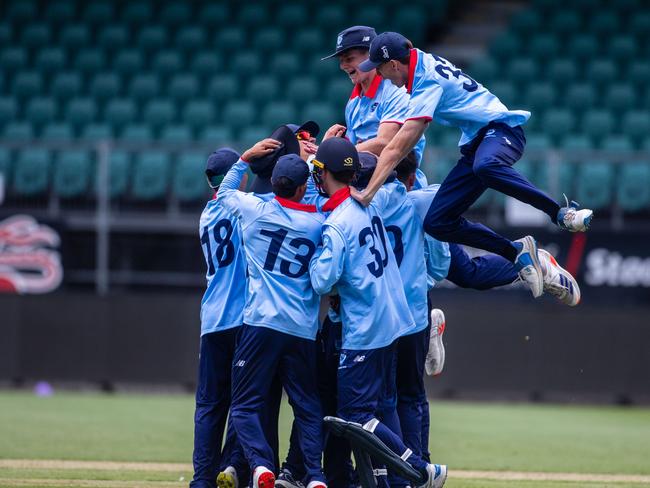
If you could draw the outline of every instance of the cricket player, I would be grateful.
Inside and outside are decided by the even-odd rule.
[[[395,257],[388,243],[388,237],[381,218],[373,207],[364,208],[350,198],[350,185],[359,167],[359,155],[353,144],[346,139],[335,137],[325,141],[320,145],[314,160],[314,176],[318,184],[331,198],[322,210],[331,212],[323,226],[323,243],[312,259],[309,266],[311,281],[315,291],[322,295],[331,293],[335,286],[340,296],[340,308],[343,325],[342,344],[338,374],[338,415],[345,420],[357,422],[378,436],[387,446],[415,468],[428,480],[425,486],[438,488],[445,484],[447,466],[429,464],[405,446],[400,437],[376,417],[387,389],[393,388],[395,341],[416,328],[408,307]]]
[[[320,299],[311,286],[308,270],[310,260],[319,244],[324,217],[313,206],[300,203],[304,195],[309,172],[307,164],[296,154],[287,154],[279,158],[272,171],[271,181],[275,199],[267,201],[237,190],[250,161],[257,155],[265,156],[281,149],[282,143],[273,139],[265,139],[243,154],[241,159],[229,171],[219,189],[218,197],[239,219],[248,266],[248,289],[242,327],[233,359],[231,416],[239,440],[253,472],[254,488],[273,488],[275,482],[273,453],[264,435],[260,419],[271,380],[278,374],[294,411],[308,478],[307,488],[326,487],[321,467],[322,439],[322,413],[316,385],[316,335],[318,328],[318,310]],[[285,127],[286,136],[295,139],[295,134]]]
[[[535,240],[528,236],[522,242],[510,241],[484,226],[464,219],[462,215],[487,188],[493,188],[543,211],[562,228],[572,231],[586,231],[594,213],[588,209],[578,210],[576,202],[563,207],[529,182],[512,167],[523,153],[525,142],[522,126],[530,116],[529,112],[509,109],[484,87],[443,58],[414,49],[410,42],[399,33],[385,32],[377,36],[370,45],[369,58],[358,66],[361,71],[368,72],[374,69],[383,77],[400,87],[405,86],[410,98],[407,118],[395,136],[381,153],[376,172],[363,194],[353,190],[353,197],[367,205],[381,185],[399,162],[417,144],[429,123],[433,120],[443,125],[458,127],[461,131],[460,144],[462,157],[443,182],[427,214],[424,230],[439,240],[464,244],[501,255],[515,264],[520,276],[536,298],[543,294],[543,274]]]

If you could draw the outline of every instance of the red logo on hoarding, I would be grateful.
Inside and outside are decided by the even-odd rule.
[[[47,226],[39,224],[33,217],[25,215],[17,215],[0,222],[0,293],[38,294],[50,292],[59,287],[63,277],[63,270],[59,253],[56,249],[60,244],[60,237],[54,230]]]

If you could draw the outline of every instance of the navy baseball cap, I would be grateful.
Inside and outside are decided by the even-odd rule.
[[[359,155],[356,148],[348,139],[339,137],[332,137],[322,142],[318,149],[315,158],[311,161],[315,166],[321,169],[326,169],[335,173],[345,171],[358,171],[360,167],[359,159]]]
[[[319,125],[314,121],[309,120],[301,125],[295,124],[285,124],[296,134],[302,131],[307,131],[313,138],[317,137],[320,131]]]
[[[240,154],[231,148],[221,148],[211,153],[207,160],[205,172],[211,187],[216,188],[221,184],[223,177],[228,171],[240,158]]]
[[[360,166],[354,186],[359,190],[366,188],[376,168],[377,162],[377,157],[372,153],[365,151],[359,152],[359,158]]]
[[[250,188],[252,192],[260,194],[270,193],[272,190],[270,179],[275,165],[280,157],[289,154],[300,154],[300,144],[294,132],[286,125],[282,125],[274,131],[269,137],[282,143],[280,146],[270,154],[253,160],[249,162],[249,166],[252,172],[256,177],[253,181]]]
[[[384,32],[375,37],[371,44],[369,52],[369,58],[359,65],[360,71],[367,72],[376,68],[380,65],[391,60],[402,59],[408,56],[410,52],[410,44],[408,39],[399,33],[393,32]]]
[[[304,185],[309,176],[309,168],[306,162],[297,155],[293,154],[289,154],[279,158],[273,170],[271,180],[272,182],[276,182],[279,178],[284,177],[289,179],[294,185],[299,186]]]
[[[338,34],[335,52],[321,59],[324,60],[334,57],[351,48],[363,48],[370,49],[371,43],[377,34],[374,28],[366,26],[354,26],[344,30]]]

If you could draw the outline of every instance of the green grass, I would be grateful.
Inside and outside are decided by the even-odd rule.
[[[650,475],[650,409],[634,408],[440,402],[431,402],[431,450],[436,461],[449,464],[453,469],[626,474]],[[57,393],[53,397],[41,398],[27,393],[3,392],[0,396],[0,459],[58,459],[112,461],[191,462],[193,430],[193,397],[189,395],[113,395],[70,393]],[[101,486],[113,481],[123,484],[128,481],[161,482],[160,486],[186,486],[186,482],[179,482],[180,476],[188,478],[192,473],[85,470],[0,469],[0,479],[22,480],[20,486],[29,486],[29,480],[50,479],[105,480]],[[578,488],[595,485],[592,483],[563,482],[468,480],[456,479],[452,476],[446,486],[453,488],[467,487]],[[285,451],[291,417],[289,408],[284,404],[280,421],[281,451]],[[596,486],[637,487],[641,485],[630,483],[607,483]]]

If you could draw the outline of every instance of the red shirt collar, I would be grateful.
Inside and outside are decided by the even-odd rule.
[[[414,79],[414,75],[418,59],[417,50],[414,48],[410,50],[409,70],[408,75],[407,86],[406,84],[407,93],[411,94]]]
[[[383,79],[380,75],[376,74],[371,83],[366,93],[361,93],[361,84],[356,84],[349,99],[353,99],[362,95],[366,97],[371,99],[375,97],[378,89]]]
[[[334,193],[322,207],[323,212],[328,212],[333,210],[337,207],[348,198],[350,197],[350,189],[347,185],[346,187],[340,189]]]
[[[277,196],[275,198],[281,206],[293,209],[302,211],[315,213],[317,210],[316,206],[312,205],[305,204],[297,202]]]

